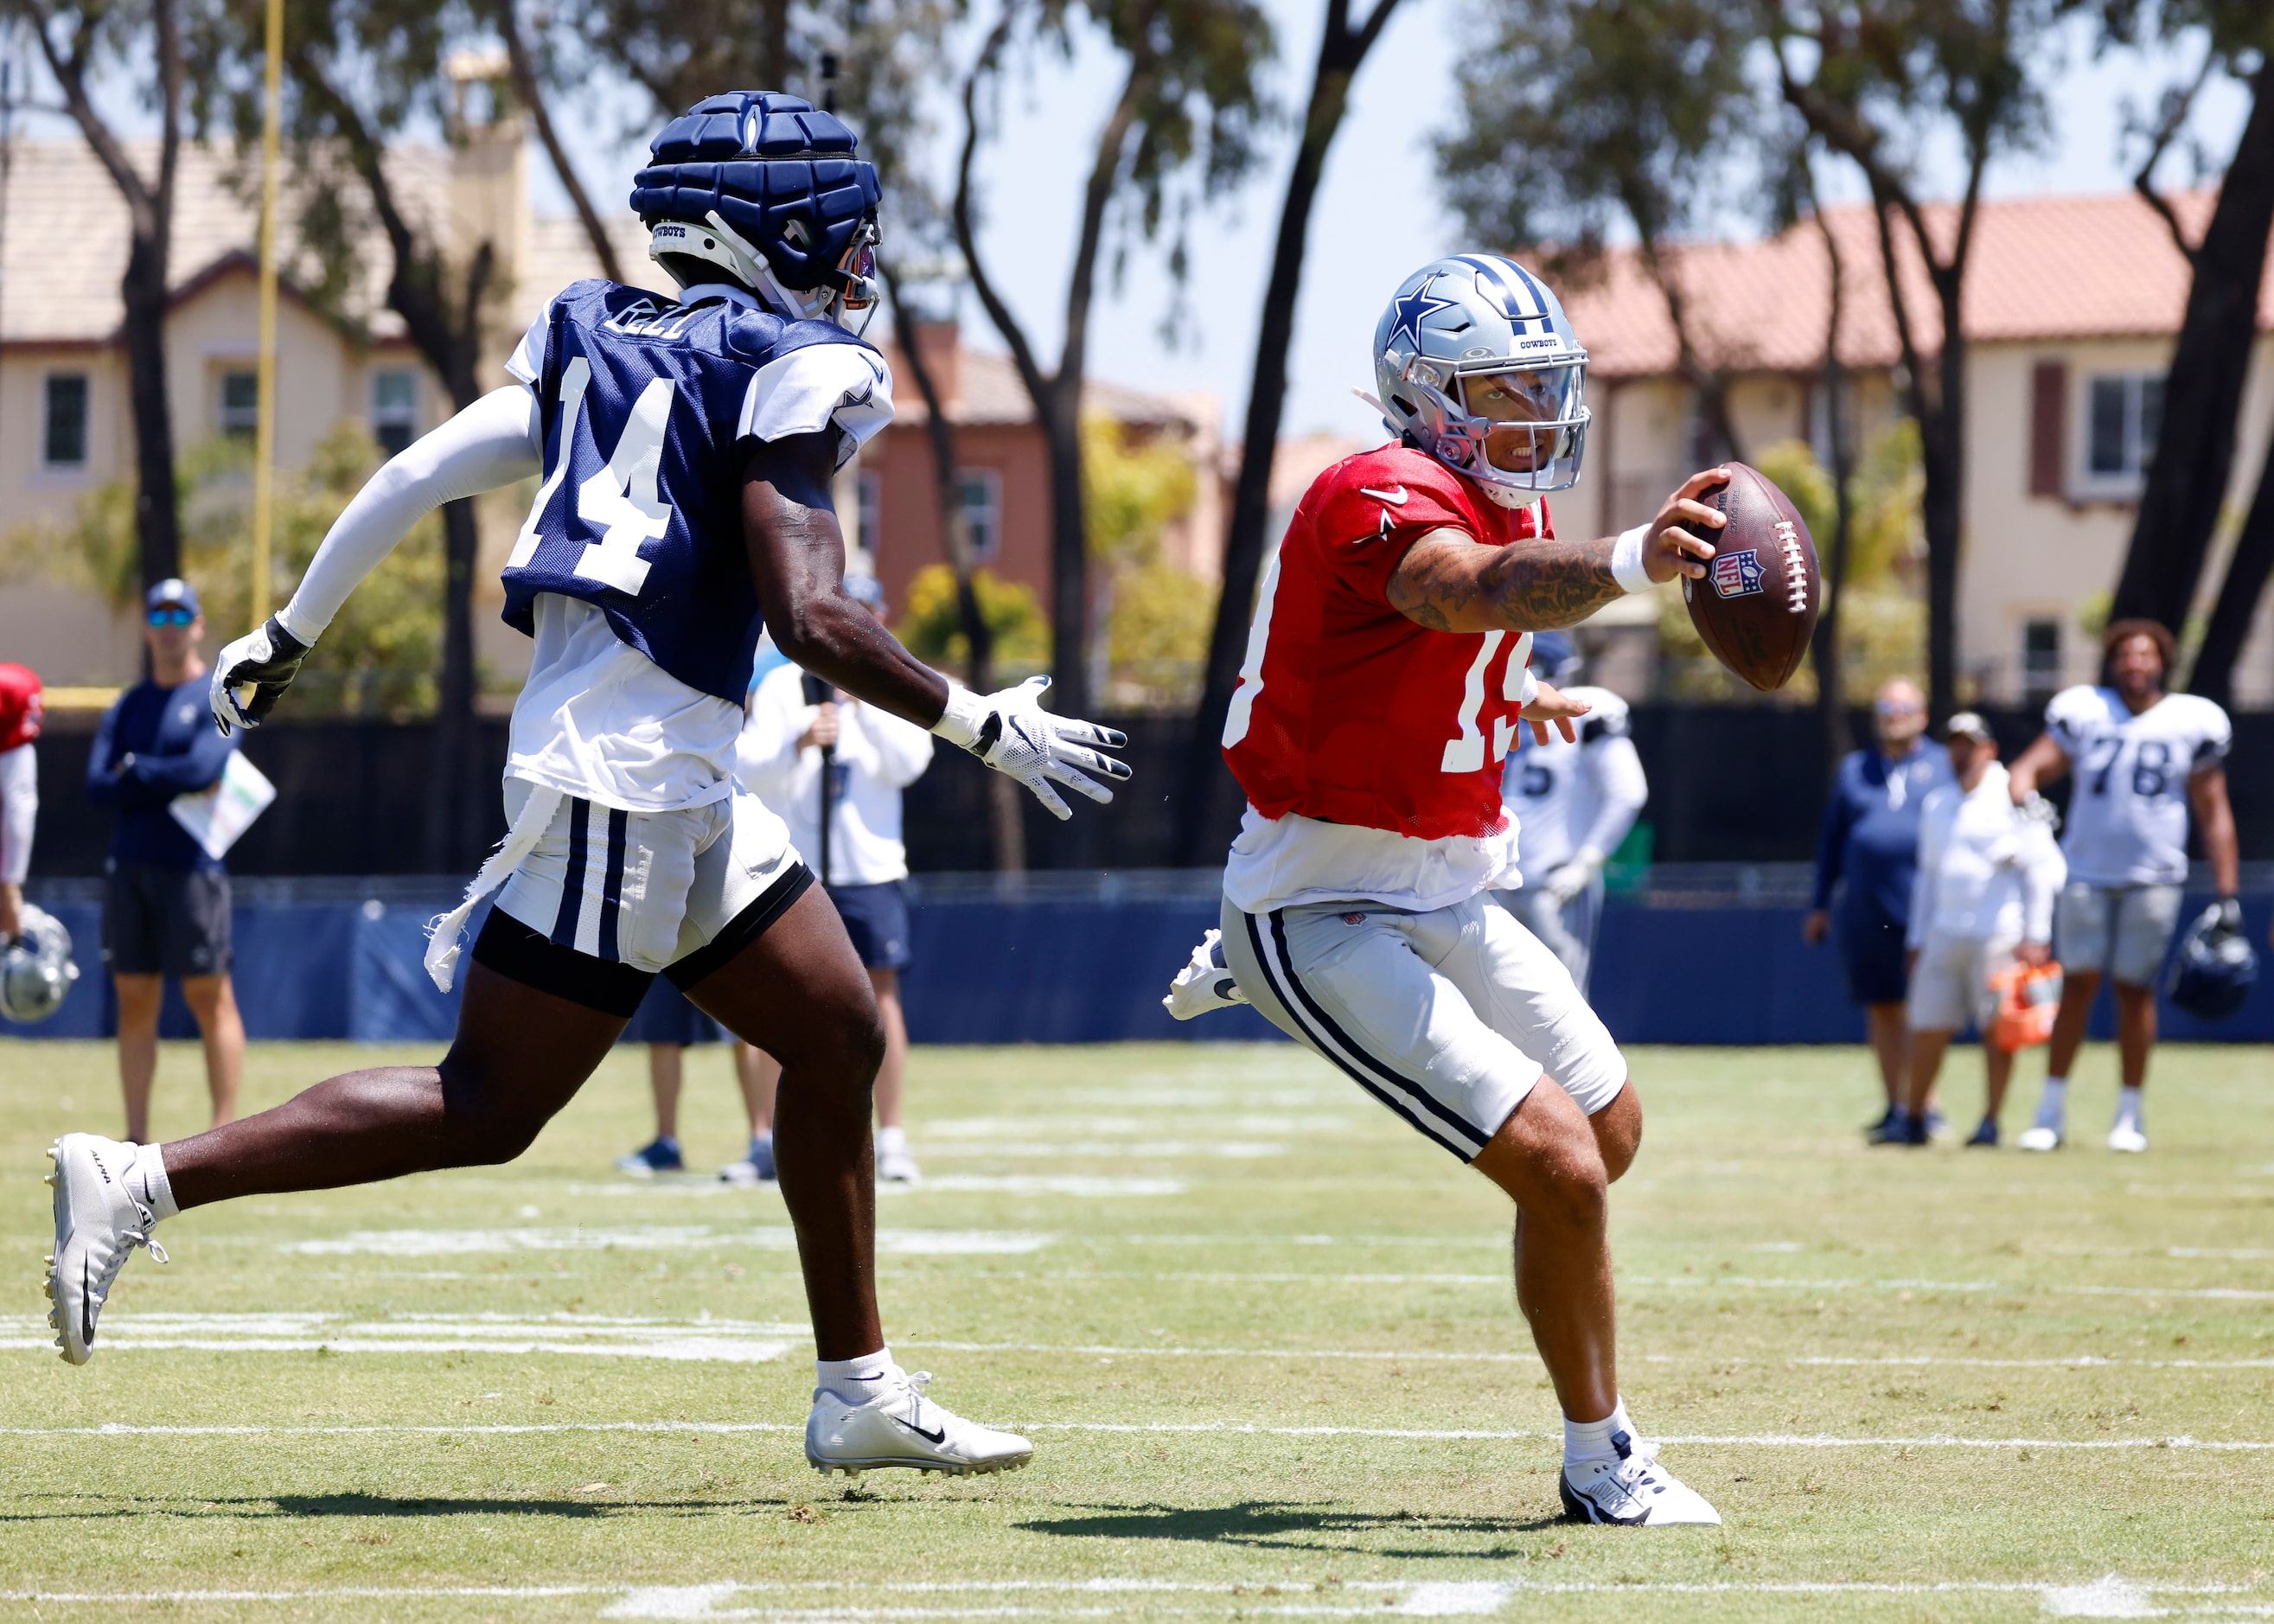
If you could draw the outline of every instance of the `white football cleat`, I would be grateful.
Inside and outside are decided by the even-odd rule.
[[[2120,1122],[2112,1127],[2107,1138],[2107,1146],[2111,1151],[2124,1153],[2142,1153],[2148,1149],[2148,1141],[2144,1132],[2136,1126]]]
[[[2024,1130],[2015,1142],[2018,1148],[2026,1152],[2050,1152],[2061,1147],[2065,1142],[2063,1134],[2058,1129],[2039,1124]]]
[[[903,1468],[960,1476],[1015,1469],[1029,1462],[1034,1449],[1028,1439],[968,1422],[924,1397],[921,1390],[932,1379],[930,1371],[907,1373],[894,1370],[874,1398],[852,1405],[828,1389],[817,1390],[807,1428],[806,1451],[809,1462],[825,1475],[840,1470],[850,1478],[869,1469]]]
[[[903,1144],[889,1148],[879,1146],[877,1151],[876,1175],[878,1182],[888,1183],[914,1184],[922,1182],[920,1166]]]
[[[1225,961],[1219,931],[1211,927],[1195,948],[1187,965],[1179,971],[1162,1004],[1176,1020],[1186,1021],[1213,1011],[1250,1003],[1249,998],[1239,986]]]
[[[61,1137],[48,1152],[55,1165],[46,1180],[54,1189],[55,1245],[49,1261],[45,1291],[51,1302],[49,1319],[65,1362],[82,1365],[91,1358],[99,1315],[121,1266],[135,1246],[147,1247],[162,1265],[168,1260],[162,1248],[148,1237],[155,1215],[128,1191],[125,1180],[139,1146],[77,1132]]]
[[[1558,1474],[1561,1497],[1566,1521],[1635,1526],[1721,1525],[1721,1514],[1701,1496],[1679,1482],[1656,1462],[1657,1444],[1637,1440],[1623,1431],[1613,1434],[1613,1445],[1621,1453],[1615,1458],[1585,1462],[1576,1469],[1568,1465]]]

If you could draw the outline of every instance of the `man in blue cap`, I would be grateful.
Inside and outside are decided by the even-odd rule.
[[[236,744],[210,724],[207,666],[200,651],[205,627],[197,591],[184,580],[168,578],[145,594],[149,676],[124,692],[102,718],[88,761],[87,799],[119,812],[108,865],[102,951],[117,990],[120,1063],[129,1142],[146,1142],[157,1051],[157,1027],[165,978],[177,978],[203,1038],[215,1124],[233,1120],[245,1039],[230,978],[231,895],[228,872],[169,813],[175,798],[218,783]]]

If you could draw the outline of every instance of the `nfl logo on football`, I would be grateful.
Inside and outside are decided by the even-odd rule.
[[[1713,580],[1717,594],[1725,599],[1756,594],[1763,591],[1763,570],[1757,550],[1748,549],[1715,557],[1713,567]]]

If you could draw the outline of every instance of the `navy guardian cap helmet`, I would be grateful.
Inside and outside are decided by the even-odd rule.
[[[857,156],[857,137],[837,116],[784,93],[737,91],[708,97],[666,126],[651,145],[650,163],[636,175],[629,206],[651,230],[650,256],[685,287],[714,279],[720,269],[795,317],[833,321],[855,333],[863,329],[877,301],[873,254],[881,190],[874,166]]]

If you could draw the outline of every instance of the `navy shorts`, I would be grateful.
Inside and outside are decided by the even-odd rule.
[[[718,1041],[723,1034],[717,1022],[697,1008],[666,978],[659,976],[649,987],[621,1039],[625,1042],[692,1045]]]
[[[229,973],[231,963],[232,899],[230,875],[218,869],[181,870],[135,864],[112,864],[109,868],[103,908],[102,952],[105,965],[115,974],[191,978]]]
[[[1908,995],[1904,924],[1877,914],[1842,913],[1838,921],[1839,938],[1852,1001],[1864,1005],[1903,1002]]]
[[[871,970],[901,971],[911,963],[909,918],[902,882],[898,880],[871,885],[828,887],[828,894],[836,905],[862,964]]]

